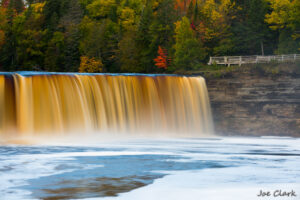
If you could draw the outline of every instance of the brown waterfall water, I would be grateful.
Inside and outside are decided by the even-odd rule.
[[[142,75],[100,74],[65,74],[20,72],[22,73],[0,73],[0,136],[48,136],[71,135],[75,132],[84,135],[88,133],[101,134],[128,134],[137,135],[146,133],[160,135],[169,134],[189,137],[206,136],[213,133],[213,126],[209,99],[205,81],[202,77],[166,76],[161,75],[153,76]]]

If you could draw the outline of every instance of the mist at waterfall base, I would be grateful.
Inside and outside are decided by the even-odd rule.
[[[37,199],[51,200],[64,199],[83,199],[166,200],[200,200],[253,200],[262,198],[257,196],[261,190],[272,193],[277,190],[284,192],[296,191],[296,197],[272,196],[265,199],[284,200],[288,199],[297,200],[300,196],[300,139],[277,137],[236,138],[232,137],[222,138],[214,135],[209,99],[204,78],[199,77],[123,74],[84,74],[19,72],[19,73],[0,73],[0,200]]]

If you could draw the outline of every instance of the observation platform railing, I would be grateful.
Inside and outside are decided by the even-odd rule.
[[[280,55],[260,56],[230,56],[214,57],[210,57],[210,61],[209,61],[208,65],[216,64],[217,65],[225,65],[229,66],[232,65],[238,65],[240,66],[244,64],[252,64],[261,63],[280,62],[293,62],[300,61],[300,54],[287,54],[285,55]]]

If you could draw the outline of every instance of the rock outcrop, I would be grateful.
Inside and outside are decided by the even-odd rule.
[[[211,101],[216,132],[222,135],[255,135],[290,136],[300,137],[300,75],[299,70],[300,66],[294,65],[292,66],[282,65],[273,69],[278,71],[268,72],[261,68],[247,68],[250,70],[239,70],[225,74],[223,78],[207,78],[207,84]]]

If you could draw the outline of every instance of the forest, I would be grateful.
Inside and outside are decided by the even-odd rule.
[[[26,0],[2,0],[0,6],[0,71],[39,71],[74,72],[106,72],[117,73],[121,72],[142,73],[171,73],[182,70],[189,70],[200,69],[205,66],[210,56],[241,55],[261,55],[299,53],[300,49],[300,0]]]

